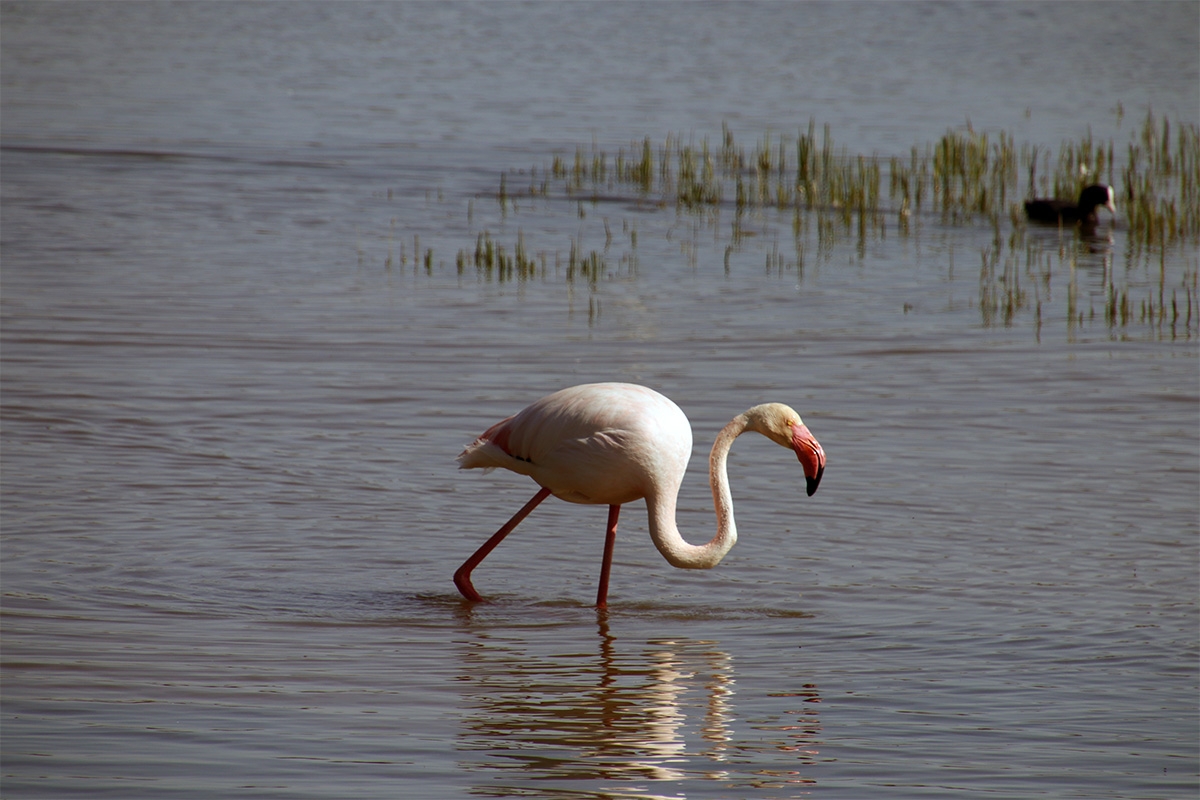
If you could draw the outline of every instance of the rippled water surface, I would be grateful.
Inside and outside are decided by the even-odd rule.
[[[1122,147],[1150,108],[1179,122],[1196,121],[1200,17],[1196,4],[1022,4],[2,4],[2,386],[3,796],[13,798],[409,797],[780,798],[809,797],[1194,798],[1197,788],[1200,307],[1196,241],[1142,247],[1117,217],[1090,237],[920,212],[907,221],[890,211],[868,229],[789,209],[678,208],[618,186],[584,196],[537,190],[554,160],[672,136],[720,142],[723,125],[745,145],[826,122],[848,151],[900,156],[965,123],[1050,149],[1091,132]],[[691,418],[697,444],[680,500],[679,527],[693,543],[710,539],[714,522],[703,468],[713,436],[732,415],[767,399],[796,406],[829,455],[821,491],[808,499],[796,460],[760,437],[739,439],[729,462],[741,541],[714,571],[672,570],[651,546],[641,505],[623,511],[607,613],[592,608],[606,509],[547,501],[474,574],[487,603],[465,604],[450,583],[454,568],[536,490],[521,476],[457,472],[453,456],[487,426],[551,390],[596,379],[641,382],[672,396]],[[482,235],[536,265],[522,278],[474,267]]]

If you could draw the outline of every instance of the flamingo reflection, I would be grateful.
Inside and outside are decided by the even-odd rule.
[[[541,781],[571,781],[573,790],[581,789],[580,781],[610,782],[649,781],[740,781],[730,756],[745,757],[747,749],[762,749],[766,727],[759,725],[740,734],[754,741],[740,741],[734,712],[735,682],[732,658],[716,641],[680,638],[642,641],[638,647],[618,646],[601,615],[598,642],[591,653],[583,651],[584,641],[564,642],[552,636],[559,648],[549,649],[512,630],[474,631],[464,648],[462,676],[465,714],[459,749],[475,755],[463,761],[464,769],[491,772],[498,783],[521,780],[520,796],[561,796],[563,788],[552,788]],[[771,751],[790,754],[782,763],[791,768],[813,760],[818,730],[814,715],[805,720],[790,716],[769,735]],[[809,783],[794,769],[769,771],[798,773],[791,778],[756,771],[753,782]],[[503,788],[490,780],[478,790],[485,795]],[[594,791],[612,795],[598,784]],[[637,797],[656,797],[641,790]]]

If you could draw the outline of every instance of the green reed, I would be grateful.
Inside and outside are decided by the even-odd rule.
[[[531,256],[526,245],[523,231],[518,231],[514,250],[511,254],[503,245],[493,240],[488,230],[478,233],[474,251],[459,250],[456,256],[456,268],[460,276],[465,274],[469,266],[474,266],[477,276],[488,281],[507,282],[515,280],[523,281],[545,276],[545,257],[535,258]],[[428,251],[427,266],[432,260],[432,251]]]
[[[1200,235],[1200,131],[1195,124],[1179,125],[1173,138],[1169,119],[1158,120],[1149,112],[1138,133],[1128,146],[1126,162],[1122,170],[1122,187],[1119,193],[1126,206],[1125,215],[1140,244],[1167,245],[1184,238],[1194,238]]]
[[[1194,268],[1185,269],[1185,280],[1172,286],[1165,279],[1167,252],[1200,244],[1200,133],[1195,125],[1149,115],[1132,129],[1126,146],[1096,139],[1091,132],[1053,148],[1017,144],[1011,133],[977,131],[968,123],[901,155],[856,154],[836,142],[830,126],[811,121],[791,135],[767,131],[747,147],[723,124],[719,141],[669,134],[659,141],[647,136],[610,155],[594,141],[569,153],[556,153],[545,166],[501,173],[495,195],[503,219],[526,204],[570,201],[581,220],[612,201],[630,202],[647,211],[674,207],[679,221],[668,230],[691,229],[679,247],[694,269],[702,249],[700,230],[717,230],[724,212],[733,216],[724,236],[716,234],[726,272],[736,269],[733,257],[771,226],[769,212],[791,211],[795,258],[784,256],[776,239],[765,256],[768,273],[803,272],[808,245],[815,241],[817,259],[826,260],[851,240],[861,261],[870,242],[883,239],[890,230],[908,238],[930,225],[989,225],[994,243],[981,260],[977,302],[985,325],[1009,325],[1022,313],[1032,313],[1039,336],[1055,270],[1071,267],[1073,231],[1065,231],[1055,248],[1043,237],[1028,237],[1022,200],[1036,193],[1074,198],[1090,182],[1107,182],[1117,191],[1118,226],[1125,230],[1130,263],[1162,262],[1162,276],[1152,290],[1134,290],[1111,281],[1103,303],[1088,306],[1072,281],[1066,288],[1068,324],[1099,320],[1116,330],[1132,325],[1151,325],[1162,335],[1195,336],[1200,318]],[[573,237],[568,252],[533,250],[522,231],[503,243],[485,230],[477,233],[474,248],[460,249],[455,260],[460,276],[473,270],[480,280],[506,282],[558,278],[596,290],[604,281],[637,273],[637,232],[625,218],[618,229],[603,213],[603,251],[587,250]],[[434,270],[433,252],[412,237],[413,269]],[[609,250],[618,246],[618,231],[628,237],[628,248],[615,260]],[[399,241],[399,262],[408,263],[405,242]],[[474,201],[467,201],[468,224],[474,223]],[[392,236],[389,232],[387,266],[393,264]],[[588,313],[598,317],[598,301]],[[1050,265],[1056,249],[1060,264]]]
[[[1027,145],[1018,148],[1011,133],[976,132],[971,125],[950,130],[936,141],[911,148],[908,157],[855,154],[836,144],[828,123],[819,129],[813,119],[792,138],[767,132],[751,148],[741,146],[726,123],[717,146],[668,134],[657,146],[649,136],[610,157],[593,141],[590,147],[577,147],[571,160],[555,154],[547,170],[532,169],[527,195],[548,197],[557,192],[583,201],[634,193],[631,199],[692,212],[718,211],[729,205],[740,213],[769,209],[800,209],[834,217],[848,233],[856,225],[883,233],[883,215],[893,216],[901,234],[909,234],[913,218],[932,212],[943,224],[966,225],[982,218],[998,228],[1005,219],[1016,227],[1024,224],[1023,197],[1037,193],[1074,198],[1086,184],[1102,181],[1114,185],[1131,236],[1139,246],[1158,246],[1200,236],[1200,135],[1195,124],[1174,125],[1149,113],[1117,163],[1115,143],[1096,141],[1090,130],[1077,141],[1064,141],[1056,151]],[[516,195],[504,173],[497,194],[502,210],[515,207]],[[1028,175],[1023,192],[1020,175]]]

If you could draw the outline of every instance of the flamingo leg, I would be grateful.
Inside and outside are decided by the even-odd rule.
[[[466,599],[475,602],[482,601],[482,597],[475,589],[470,578],[472,571],[518,525],[530,513],[551,494],[550,489],[543,487],[494,534],[463,563],[454,574],[455,585]]]
[[[607,608],[607,595],[612,558],[615,545],[616,534],[620,505],[610,505],[603,559],[601,570],[596,604],[597,608]]]

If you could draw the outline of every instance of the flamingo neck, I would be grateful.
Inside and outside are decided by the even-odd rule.
[[[650,535],[658,550],[673,567],[688,569],[707,569],[716,566],[736,543],[737,533],[727,472],[727,456],[734,440],[749,428],[745,414],[735,418],[720,431],[710,453],[709,475],[717,521],[717,534],[704,545],[692,545],[683,538],[678,529],[676,519],[678,486],[670,487],[661,495],[647,495]]]

